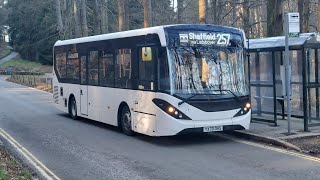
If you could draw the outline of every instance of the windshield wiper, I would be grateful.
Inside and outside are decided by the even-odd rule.
[[[186,102],[187,102],[193,98],[194,97],[198,95],[199,94],[194,94],[189,97],[185,99],[178,103],[179,106]]]
[[[194,94],[189,97],[185,99],[178,103],[179,106],[186,102],[190,101],[190,100],[196,96],[200,95],[204,96],[202,95],[206,96],[204,95],[221,95],[219,94]]]
[[[223,92],[228,92],[234,96],[236,100],[240,102],[240,100],[239,96],[237,96],[234,92],[229,89],[220,89],[216,90],[210,90],[213,91],[221,91],[219,92],[225,91]]]

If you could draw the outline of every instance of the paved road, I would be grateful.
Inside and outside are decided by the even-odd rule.
[[[204,135],[164,138],[153,138],[140,135],[133,137],[128,137],[118,132],[116,128],[86,120],[72,120],[54,108],[50,95],[21,86],[6,82],[0,77],[0,126],[31,152],[61,179],[192,179],[255,179],[320,179],[320,163],[282,153],[237,142],[212,135]]]
[[[10,60],[18,55],[18,53],[16,52],[11,52],[9,55],[1,59],[0,60],[0,65]]]

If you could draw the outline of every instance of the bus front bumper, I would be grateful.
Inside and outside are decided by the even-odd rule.
[[[173,119],[169,118],[165,120],[159,120],[158,123],[163,124],[160,122],[165,122],[166,126],[161,126],[163,125],[158,126],[158,128],[155,134],[155,136],[168,136],[181,134],[192,133],[202,133],[218,131],[225,131],[234,130],[249,129],[251,118],[251,109],[248,113],[242,116],[235,117],[226,119],[216,120],[181,120]],[[210,131],[210,128],[217,128],[217,129]],[[209,128],[209,132],[207,129],[205,128]],[[167,127],[165,128],[160,128],[162,127]]]

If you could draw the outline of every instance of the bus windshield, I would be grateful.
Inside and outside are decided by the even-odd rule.
[[[197,46],[193,47],[187,46],[172,46],[168,48],[169,67],[171,71],[171,93],[181,96],[185,98],[188,96],[196,94],[210,95],[214,95],[217,97],[245,96],[249,94],[248,86],[246,80],[243,47],[227,47]]]

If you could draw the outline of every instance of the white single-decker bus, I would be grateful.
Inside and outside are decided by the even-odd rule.
[[[72,118],[82,117],[117,126],[127,135],[131,135],[135,132],[152,136],[167,136],[191,132],[208,132],[241,129],[249,129],[251,113],[246,56],[246,40],[243,31],[235,28],[211,25],[168,25],[87,37],[58,41],[54,45],[53,97],[58,108],[64,112],[69,113]]]

